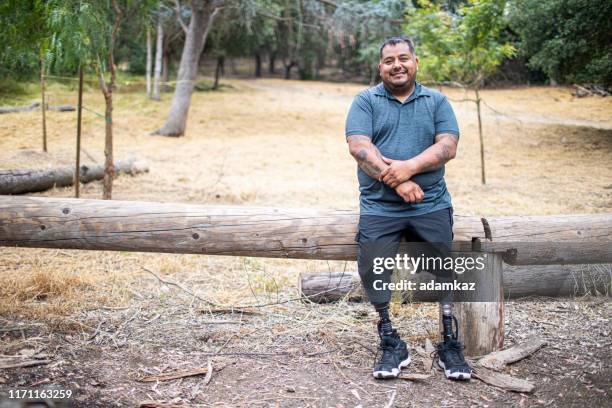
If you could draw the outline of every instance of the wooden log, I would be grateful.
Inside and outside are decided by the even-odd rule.
[[[544,340],[536,338],[523,343],[521,343],[507,349],[499,351],[486,355],[478,360],[478,364],[483,367],[497,371],[503,370],[507,365],[521,360],[529,356],[548,343]]]
[[[504,266],[504,292],[506,300],[532,296],[565,297],[592,295],[611,295],[610,290],[612,286],[612,265],[606,264],[597,264],[585,265],[550,265]]]
[[[18,245],[61,248],[119,250],[152,252],[193,253],[337,260],[356,260],[357,246],[354,240],[357,228],[358,216],[356,212],[294,209],[193,206],[186,205],[115,201],[111,204],[103,201],[88,200],[76,201],[45,199],[35,202],[29,201],[23,211],[18,211],[22,203],[14,198],[2,203],[8,211],[1,215],[8,218],[17,211],[25,217],[39,217],[66,208],[77,214],[83,214],[83,218],[73,219],[68,228],[63,218],[54,226],[54,238],[42,240],[20,235],[21,223],[30,224],[32,219],[12,223],[10,236],[20,236]],[[479,217],[455,216],[453,249],[462,251],[481,248],[484,252],[507,250],[516,243],[512,240],[499,242],[500,247],[494,247],[496,235],[503,238],[500,227],[491,228],[486,219]],[[590,245],[596,238],[607,233],[612,213],[587,216],[562,216],[536,217],[549,227],[548,238],[554,239],[553,225],[558,224],[567,229],[574,222],[574,229],[587,237],[585,245]],[[592,245],[596,249],[589,255],[596,263],[612,257],[610,248],[607,244],[603,246]],[[533,264],[548,263],[560,260],[542,252],[537,259],[529,258]],[[563,258],[565,262],[585,261],[584,253],[575,251],[573,259]],[[540,240],[539,243],[555,248],[558,243]],[[535,239],[542,239],[534,230],[532,235],[524,234]],[[17,245],[12,239],[5,238],[6,245]],[[17,194],[24,189],[9,190],[3,192]],[[92,230],[99,231],[101,235],[91,238]],[[90,170],[84,170],[84,177],[95,174]],[[533,217],[525,217],[525,223],[530,223]],[[0,172],[0,191],[2,191],[2,172]],[[568,246],[575,245],[573,241],[565,241]],[[28,174],[24,174],[21,180],[28,180]],[[585,223],[587,219],[596,220],[590,224]],[[93,221],[86,215],[96,216]],[[71,182],[71,172],[66,178]],[[7,176],[15,176],[5,170]],[[199,238],[190,238],[195,233]],[[516,221],[522,217],[513,217]]]
[[[0,194],[19,194],[44,191],[55,187],[61,187],[73,185],[75,168],[67,167],[35,170],[0,170]],[[103,178],[104,170],[103,166],[99,165],[81,165],[79,178],[82,183],[86,183]],[[135,174],[148,171],[148,166],[141,162],[132,159],[117,163],[116,166],[118,173]]]
[[[363,290],[358,278],[354,273],[340,272],[328,272],[330,273],[308,274],[300,274],[298,284],[299,293],[303,295],[313,302],[318,303],[324,303],[336,301],[344,298],[347,300],[358,301],[363,299]]]
[[[611,265],[550,265],[516,266],[504,265],[503,272],[503,278],[504,296],[506,300],[537,296],[555,297],[593,295],[609,295],[612,286]],[[312,301],[318,303],[332,302],[344,299],[352,301],[362,301],[364,296],[359,277],[356,273],[338,272],[323,272],[319,273],[300,274],[299,283],[300,293]],[[416,291],[407,293],[404,297],[403,301],[436,301],[435,297],[429,292]],[[412,280],[418,284],[433,279],[433,275],[425,273],[419,273],[405,278]]]
[[[69,112],[76,111],[76,107],[73,105],[67,104],[63,104],[65,105],[49,106],[48,109],[51,110],[62,112]]]
[[[603,263],[612,263],[612,214],[600,214],[569,215],[557,216],[531,216],[487,217],[486,221],[491,237],[491,241],[483,241],[482,250],[497,252],[507,251],[504,261],[512,265],[588,264]]]
[[[534,383],[505,374],[496,372],[476,365],[473,369],[473,376],[485,383],[509,391],[528,393],[534,392],[535,387]]]
[[[38,108],[41,104],[40,102],[35,102],[29,105],[21,106],[9,107],[11,106],[0,107],[0,114],[14,113],[28,111]]]
[[[334,260],[355,260],[357,255],[355,238],[358,216],[357,212],[227,206],[210,206],[164,203],[72,199],[16,196],[0,196],[0,246],[16,246],[31,247],[201,254]],[[464,242],[471,242],[471,237],[484,235],[480,218],[455,216],[455,238]]]
[[[466,356],[477,356],[487,354],[502,349],[504,342],[504,316],[502,255],[497,254],[489,254],[485,259],[486,263],[485,270],[478,272],[487,278],[475,280],[475,291],[454,291],[454,314],[460,323],[459,332],[459,341],[463,343],[465,347],[464,352]],[[456,277],[459,281],[474,281],[473,278],[462,279],[467,275],[463,274]]]

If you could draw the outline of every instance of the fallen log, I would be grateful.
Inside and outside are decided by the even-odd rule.
[[[504,265],[503,272],[503,286],[505,300],[536,296],[545,296],[552,297],[594,295],[602,294],[609,295],[612,279],[610,275],[610,265],[552,265],[512,266]],[[362,301],[364,296],[358,274],[346,272],[323,272],[319,273],[300,274],[298,286],[300,293],[311,301],[317,303],[333,302],[343,299],[351,301]],[[436,301],[434,293],[424,291],[411,291],[405,293],[404,301]],[[419,273],[411,276],[404,276],[405,279],[414,280],[417,284],[435,279],[433,275],[426,273]]]
[[[211,206],[180,204],[15,196],[0,196],[0,246],[7,246],[176,253],[284,258],[342,260],[355,260],[357,255],[355,237],[358,217],[357,212],[227,206]],[[472,237],[484,236],[480,217],[455,216],[455,240],[471,244]]]
[[[73,185],[74,179],[74,167],[61,167],[57,168],[34,170],[0,170],[0,194],[19,194],[44,191],[56,187],[61,187]],[[132,159],[115,163],[116,174],[124,173],[132,175],[143,172],[148,172],[148,166],[144,163]],[[100,165],[82,165],[80,168],[80,174],[79,178],[82,183],[86,183],[96,180],[102,179],[104,174],[104,166]]]
[[[14,113],[28,111],[33,110],[37,108],[41,105],[40,102],[35,102],[29,105],[10,107],[11,106],[0,107],[0,114]]]
[[[585,214],[581,215],[545,216],[522,216],[486,217],[486,223],[492,239],[482,243],[482,250],[496,252],[505,252],[504,261],[512,265],[544,265],[612,263],[612,214]]]
[[[63,104],[65,105],[49,106],[48,105],[48,110],[53,110],[61,112],[67,112],[76,111],[76,107],[73,105],[67,104]]]
[[[41,102],[35,102],[29,105],[10,107],[11,106],[0,107],[0,114],[15,113],[33,110],[41,106]],[[51,106],[47,105],[47,110],[53,110],[61,112],[67,112],[76,111],[76,107],[74,105],[66,104],[61,105]]]
[[[356,260],[357,246],[354,239],[357,231],[358,213],[350,211],[332,211],[320,210],[187,205],[183,204],[117,201],[3,197],[1,203],[0,223],[5,225],[0,235],[0,245],[73,249],[86,249],[274,257],[332,260]],[[454,230],[455,240],[453,249],[464,251],[479,247],[486,252],[509,251],[515,242],[512,228],[523,230],[522,236],[554,249],[556,244],[554,230],[556,224],[564,226],[560,231],[572,230],[585,237],[584,246],[602,239],[607,242],[592,255],[595,262],[612,263],[611,239],[612,235],[612,214],[536,217],[542,225],[548,225],[546,237],[553,241],[541,241],[541,234],[534,230],[530,236],[521,226],[521,217],[514,217],[504,230],[496,223],[491,224],[485,218],[470,216],[455,216]],[[565,263],[585,262],[583,253],[577,253],[575,259],[564,258]],[[496,238],[507,239],[499,248],[490,248]],[[534,217],[523,217],[526,223],[532,223]],[[546,262],[550,262],[550,257],[543,253]],[[576,242],[565,241],[570,246]],[[58,219],[56,214],[65,214]]]

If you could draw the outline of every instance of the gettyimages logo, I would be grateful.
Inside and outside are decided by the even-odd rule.
[[[476,257],[468,256],[447,257],[431,256],[426,256],[423,254],[417,257],[413,257],[406,254],[402,255],[398,254],[394,257],[375,257],[373,261],[373,272],[376,274],[381,274],[386,270],[390,270],[394,269],[401,270],[414,274],[418,271],[429,272],[442,271],[453,272],[457,274],[462,274],[467,271],[472,271],[474,270],[481,271],[485,269],[486,255]]]

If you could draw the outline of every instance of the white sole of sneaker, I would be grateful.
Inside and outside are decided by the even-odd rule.
[[[400,363],[398,368],[394,368],[390,371],[374,371],[373,373],[373,377],[379,379],[397,378],[399,375],[401,371],[401,369],[407,367],[411,362],[411,358],[409,355],[408,358]]]
[[[444,363],[440,360],[438,360],[438,363],[439,367],[443,369],[445,374],[446,378],[450,379],[459,380],[470,380],[471,378],[471,373],[452,373],[448,370],[446,369]]]

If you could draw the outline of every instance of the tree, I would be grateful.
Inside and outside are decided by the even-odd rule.
[[[164,17],[162,11],[162,5],[160,0],[158,8],[156,35],[156,41],[155,64],[154,73],[153,90],[152,99],[159,101],[160,99],[160,81],[162,69],[163,44],[164,32],[164,26],[163,21]]]
[[[592,0],[549,0],[545,1],[529,0],[517,0],[511,3],[510,26],[519,34],[521,41],[520,53],[528,59],[530,68],[542,70],[552,80],[568,83],[577,82],[593,82],[608,88],[612,87],[612,43],[610,36],[612,32],[612,3],[608,1]]]
[[[37,1],[5,0],[0,3],[0,43],[3,47],[0,51],[0,70],[2,76],[9,74],[13,77],[23,78],[32,76],[38,73],[41,54],[44,50],[48,35],[45,29],[46,10],[44,2]]]
[[[146,15],[145,9],[150,6],[149,2],[138,0],[114,0],[110,3],[84,0],[52,0],[46,3],[48,17],[47,22],[50,35],[50,40],[46,50],[48,59],[56,66],[76,68],[78,66],[93,66],[97,75],[100,89],[105,99],[105,166],[103,199],[112,199],[112,185],[115,174],[113,159],[113,95],[116,79],[116,71],[114,49],[121,25],[127,19],[134,24],[138,15]]]
[[[179,136],[184,135],[190,103],[194,87],[194,82],[197,76],[200,57],[206,43],[206,39],[223,4],[223,0],[191,0],[191,15],[189,24],[186,28],[186,36],[181,57],[177,78],[177,83],[166,123],[153,134],[167,136]]]
[[[406,30],[417,43],[417,54],[421,57],[420,69],[422,78],[438,81],[453,81],[474,89],[477,109],[481,156],[481,183],[486,184],[485,167],[484,142],[480,110],[481,102],[479,91],[488,75],[494,73],[504,58],[512,57],[515,53],[514,45],[503,41],[503,32],[508,23],[504,13],[506,4],[506,0],[475,0],[459,8],[457,15],[442,11],[441,7],[425,1],[420,3],[421,8],[416,9],[407,16]]]

